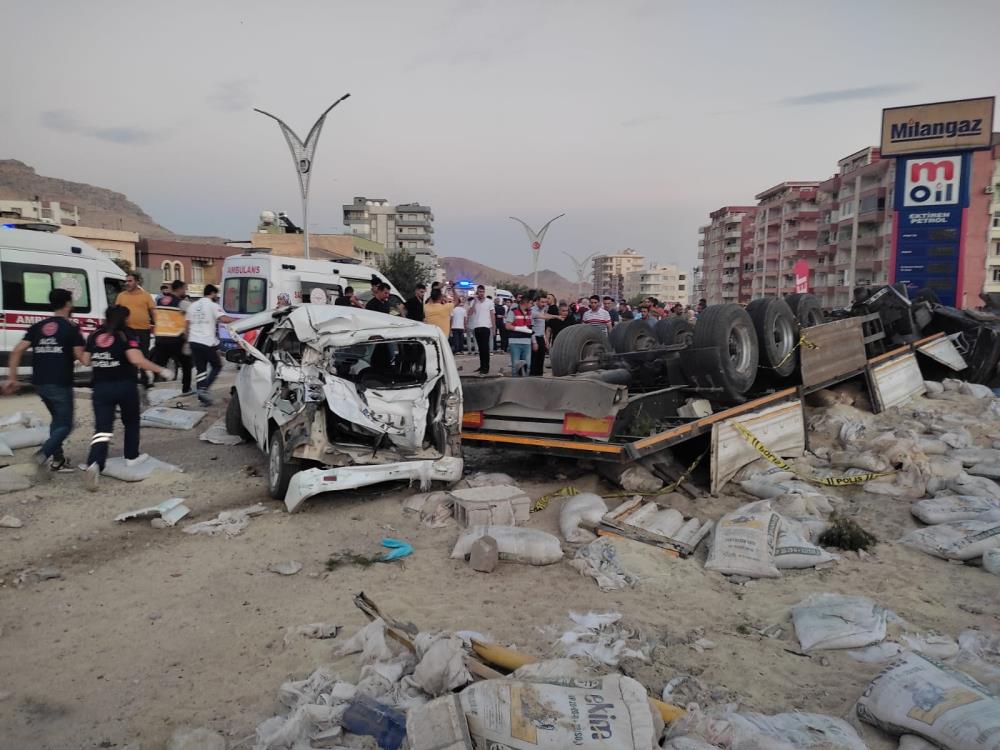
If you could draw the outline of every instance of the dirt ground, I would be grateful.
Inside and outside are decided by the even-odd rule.
[[[0,747],[42,750],[125,747],[159,750],[178,726],[206,726],[225,735],[230,747],[250,748],[256,724],[281,710],[276,691],[281,682],[331,662],[334,646],[367,621],[351,601],[362,590],[390,614],[426,629],[471,629],[539,655],[554,654],[552,632],[568,628],[568,611],[617,611],[658,636],[653,665],[627,664],[625,668],[657,695],[676,674],[695,674],[709,689],[709,700],[735,699],[764,712],[797,709],[846,716],[880,665],[859,663],[837,650],[810,657],[801,655],[789,622],[788,608],[816,590],[870,596],[920,628],[953,635],[966,628],[998,629],[1000,605],[995,578],[973,566],[949,564],[892,542],[917,524],[909,515],[909,501],[842,489],[856,517],[884,540],[867,559],[848,552],[838,564],[823,570],[787,571],[782,578],[737,585],[703,568],[704,546],[692,560],[647,556],[649,576],[635,589],[606,594],[564,562],[542,568],[503,563],[494,574],[476,574],[462,561],[448,559],[457,529],[427,529],[399,508],[411,491],[395,486],[328,495],[308,502],[303,511],[292,516],[266,495],[264,457],[254,445],[218,446],[199,441],[197,435],[225,410],[221,396],[201,425],[188,432],[144,428],[142,450],[184,468],[184,474],[160,474],[135,485],[104,478],[99,494],[85,493],[78,473],[56,475],[50,483],[0,496],[0,512],[21,518],[23,529],[0,528]],[[587,467],[526,453],[470,452],[469,468],[506,471],[534,498],[561,487],[615,492]],[[193,513],[179,525],[211,518],[221,511],[262,502],[270,509],[235,538],[197,536],[139,521],[115,524],[114,515],[173,497],[185,497]],[[399,563],[325,570],[328,557],[339,552],[373,553],[384,535],[411,541],[416,552]],[[71,459],[82,461],[93,425],[87,391],[78,391],[77,426],[66,447]],[[283,646],[284,628],[323,620],[344,626],[339,640],[302,640]],[[737,494],[690,503],[680,511],[714,519],[749,499]],[[47,417],[36,396],[24,395],[0,400],[0,415],[28,408]],[[530,526],[558,534],[558,501],[531,518]],[[59,569],[59,578],[16,585],[17,573],[40,566]],[[287,577],[267,571],[269,563],[300,560],[303,571]],[[895,748],[895,741],[867,728],[864,735],[871,748]],[[781,638],[763,638],[754,631],[777,623],[784,627]],[[976,406],[964,410],[980,436],[994,428],[974,417]],[[716,645],[701,654],[688,644],[701,635]],[[33,449],[22,449],[9,462],[26,462]],[[957,410],[957,405],[927,402],[930,407]],[[112,445],[112,455],[120,454],[120,431]],[[231,376],[215,387],[224,394]]]

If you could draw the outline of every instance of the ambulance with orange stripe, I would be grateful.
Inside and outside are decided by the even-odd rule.
[[[125,273],[105,255],[89,244],[68,236],[55,233],[57,226],[34,224],[35,229],[26,229],[17,224],[0,224],[0,276],[2,283],[0,298],[3,314],[0,330],[0,373],[6,376],[10,352],[22,339],[27,327],[51,315],[47,296],[53,288],[62,288],[72,292],[74,304],[72,321],[77,324],[85,337],[100,325],[107,307],[116,297],[123,285]],[[31,356],[27,351],[18,369],[19,377],[31,376]]]

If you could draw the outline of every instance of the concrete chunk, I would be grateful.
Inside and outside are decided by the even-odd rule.
[[[489,573],[495,570],[499,561],[499,555],[497,542],[493,537],[487,536],[482,536],[471,545],[469,562],[471,567],[478,572],[485,572]]]

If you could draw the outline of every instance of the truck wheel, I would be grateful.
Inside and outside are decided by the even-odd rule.
[[[825,323],[825,317],[819,300],[815,295],[804,293],[785,295],[785,301],[798,321],[800,327],[809,327]]]
[[[797,357],[794,353],[799,335],[799,325],[791,309],[783,299],[773,297],[754,300],[748,304],[746,310],[752,321],[757,337],[761,363],[778,377],[786,377],[794,373],[797,363]]]
[[[292,476],[297,470],[297,466],[289,461],[284,440],[279,429],[276,428],[271,434],[269,442],[268,461],[268,490],[271,497],[275,499],[283,500]]]
[[[571,375],[583,371],[598,369],[611,352],[607,336],[592,326],[584,324],[567,326],[557,336],[551,348],[550,359],[553,376]]]
[[[654,331],[644,320],[627,320],[620,323],[613,328],[610,334],[609,341],[613,350],[618,353],[637,351],[644,351],[654,348],[658,342]]]
[[[740,305],[733,303],[710,305],[701,313],[695,326],[691,344],[692,349],[706,349],[715,346],[719,351],[722,369],[710,368],[707,363],[713,361],[712,357],[706,360],[696,357],[682,357],[682,368],[690,381],[712,383],[722,389],[720,400],[738,401],[751,386],[756,378],[759,358],[757,339],[752,321],[747,313]]]
[[[660,344],[665,345],[690,344],[693,336],[694,328],[686,319],[678,317],[670,317],[657,321],[653,330]]]
[[[248,438],[249,434],[242,422],[241,408],[237,393],[234,389],[233,391],[225,413],[225,426],[227,434]]]

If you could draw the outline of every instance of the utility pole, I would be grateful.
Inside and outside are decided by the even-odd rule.
[[[550,225],[557,219],[566,214],[561,214],[551,219],[536,232],[526,223],[519,218],[510,216],[510,218],[520,223],[525,229],[529,239],[533,260],[533,285],[536,291],[538,288],[538,260],[543,239]]]
[[[289,147],[298,177],[300,186],[303,216],[302,223],[304,238],[304,256],[307,260],[310,256],[308,218],[308,190],[315,152],[318,142],[320,133],[326,117],[333,108],[351,95],[347,93],[330,105],[317,120],[310,130],[304,142],[297,135],[289,126],[276,116],[260,109],[254,108],[255,111],[273,119],[278,123]]]
[[[580,260],[566,251],[562,251],[572,262],[577,275],[577,285],[578,283],[577,300],[582,296],[582,287],[585,276],[587,263],[598,254],[596,252],[592,253]]]

